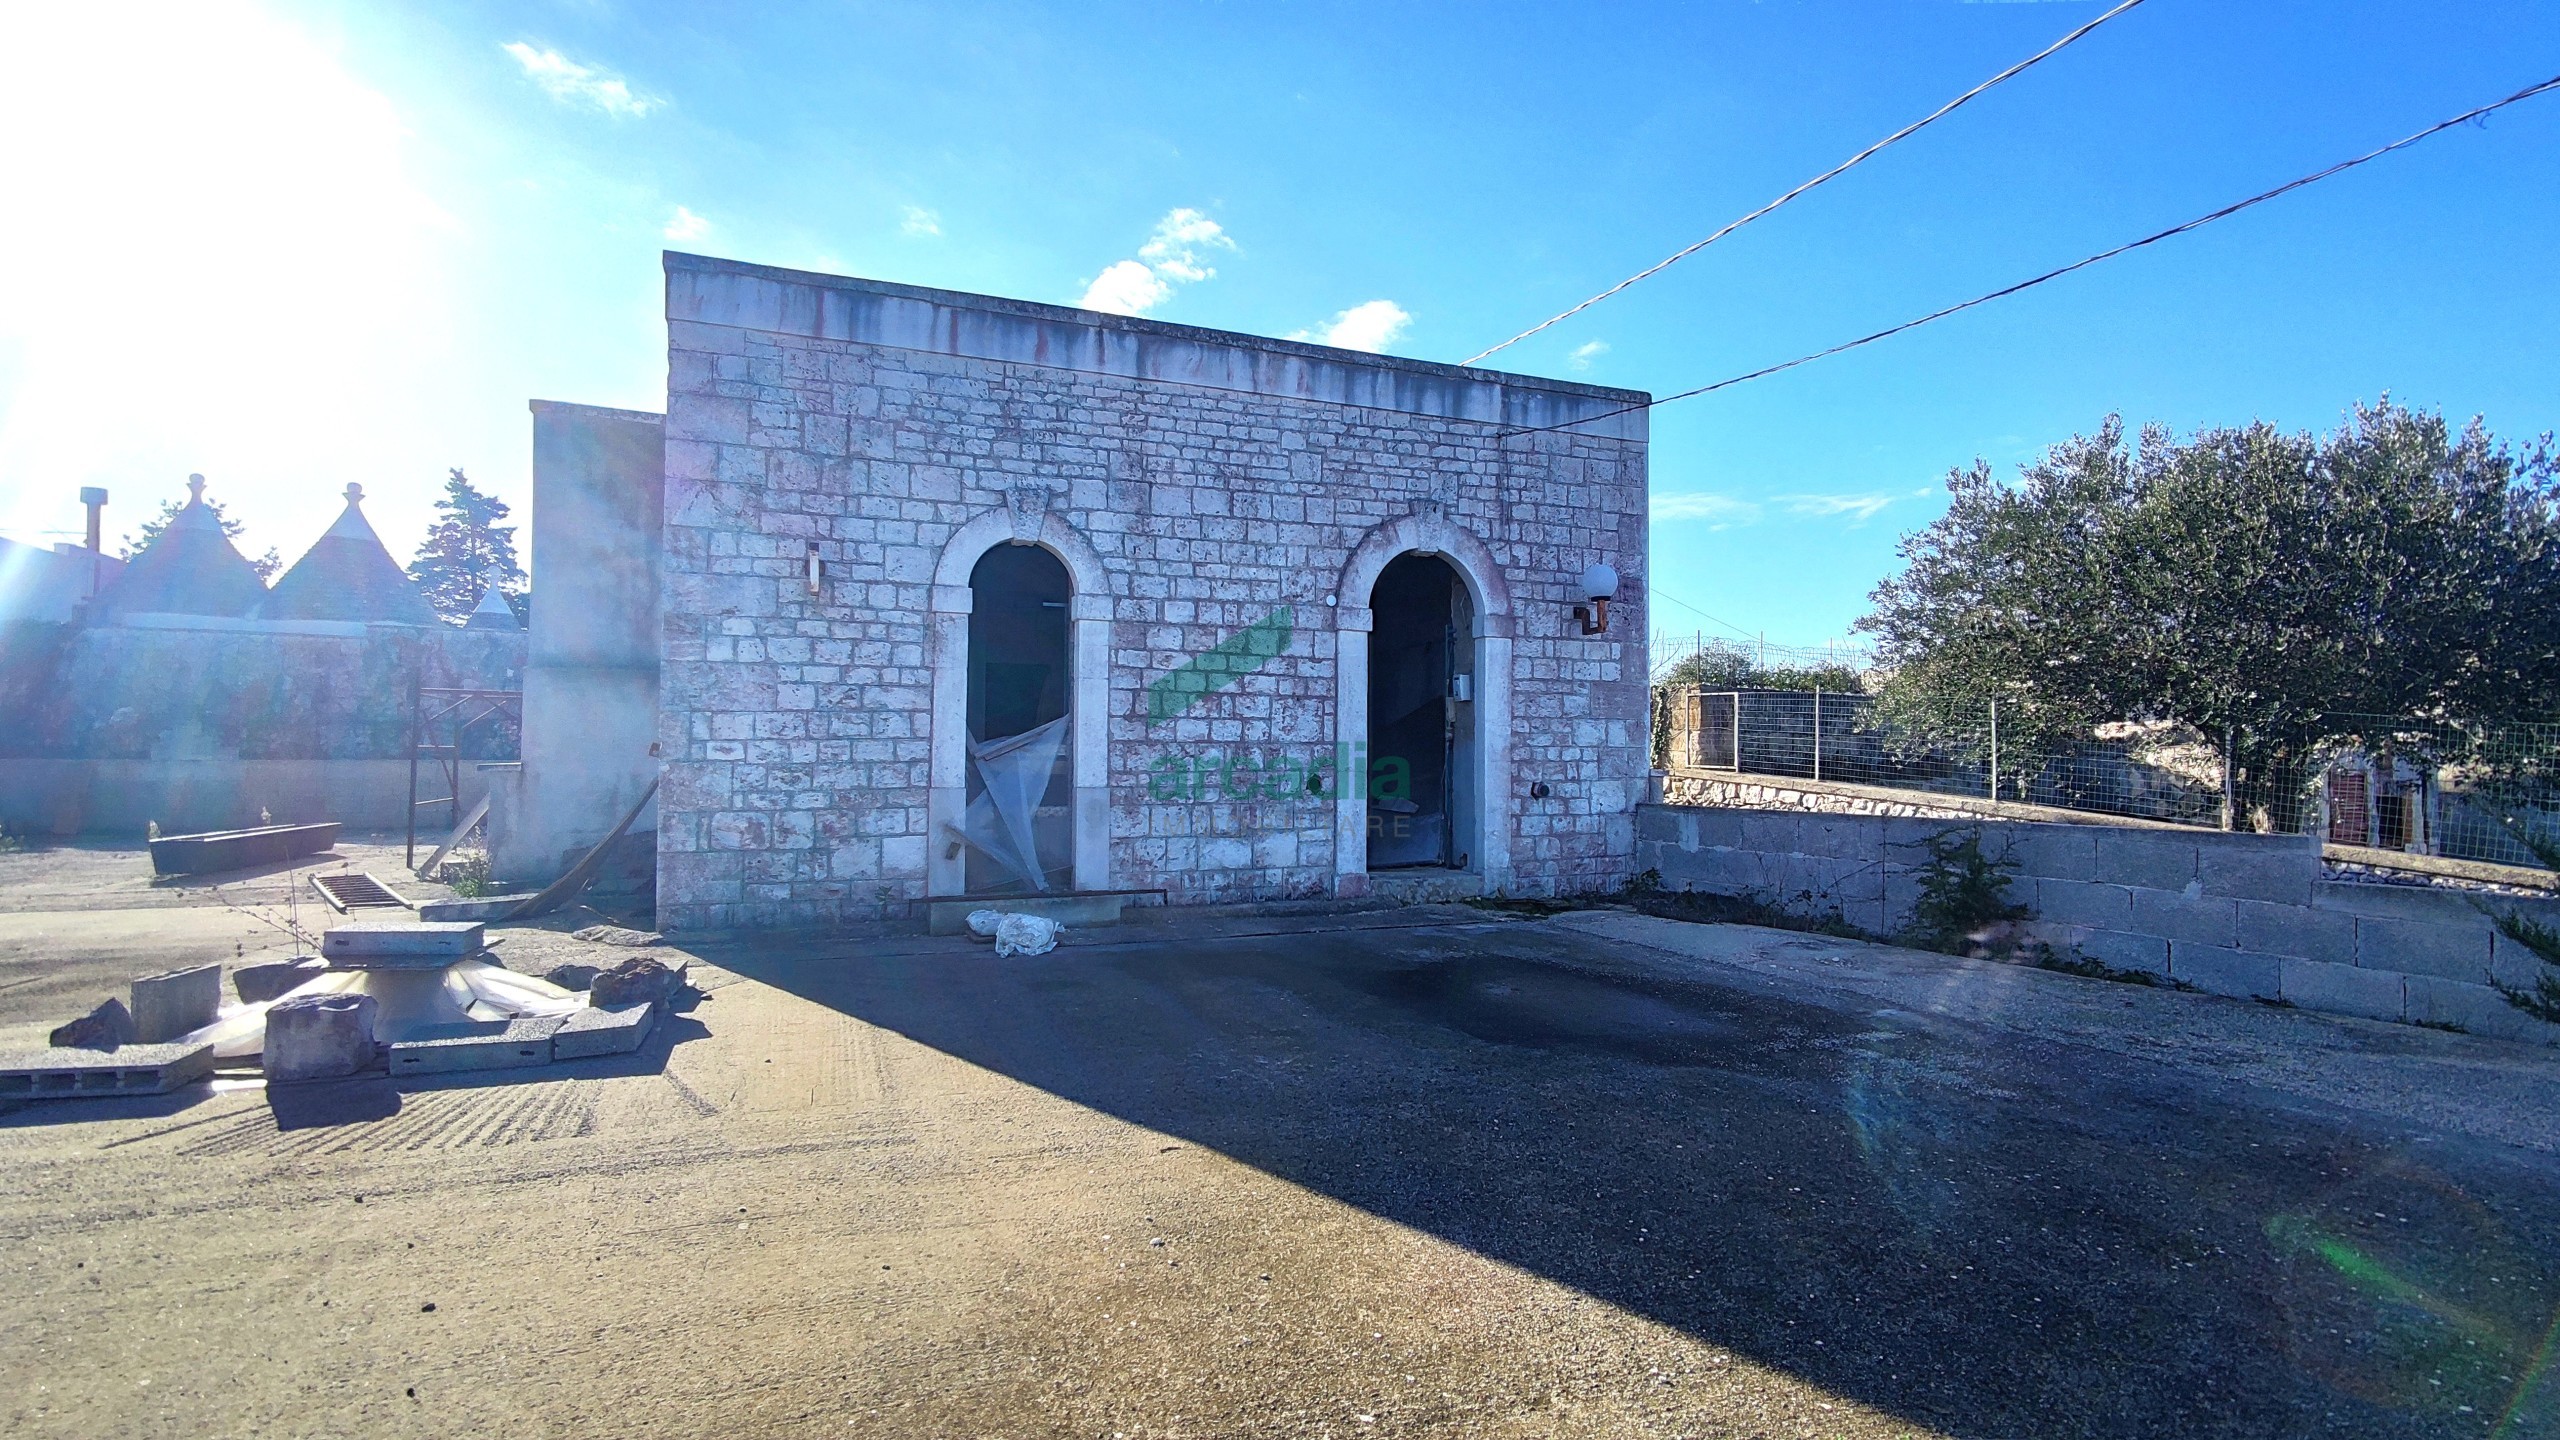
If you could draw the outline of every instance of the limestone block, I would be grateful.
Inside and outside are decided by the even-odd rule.
[[[2170,973],[2170,944],[2160,937],[2115,930],[2072,927],[2074,936],[2068,947],[2081,956],[2112,968],[2164,976]]]
[[[590,1004],[598,1008],[619,1008],[633,1004],[656,1004],[668,1000],[682,984],[681,974],[656,958],[636,955],[596,974],[590,986]]]
[[[2177,892],[2198,878],[2198,839],[2193,835],[2164,830],[2105,828],[2096,834],[2096,872],[2099,879],[2115,884]]]
[[[569,1015],[552,1035],[552,1058],[562,1060],[635,1052],[644,1043],[652,1027],[656,1007],[643,1003],[608,1009],[589,1007]]]
[[[2097,880],[2097,827],[2037,824],[2005,827],[2004,846],[1994,852],[2014,864],[2020,882],[2044,879],[2085,882]]]
[[[2236,901],[2227,898],[2198,896],[2185,893],[2142,888],[2132,891],[2133,916],[2131,930],[2159,935],[2173,941],[2231,948],[2236,940]]]
[[[2359,914],[2354,920],[2356,936],[2355,963],[2368,969],[2389,970],[2483,987],[2488,981],[2492,957],[2492,929],[2485,917],[2473,915],[2468,923],[2440,924]]]
[[[2395,972],[2368,970],[2348,964],[2286,957],[2279,962],[2281,998],[2303,1009],[2395,1021],[2405,1018],[2404,978]]]
[[[2170,945],[2170,977],[2208,993],[2238,997],[2281,998],[2280,957],[2207,944],[2173,941]]]
[[[376,1059],[375,1030],[379,1006],[372,996],[359,994],[326,994],[292,997],[276,1002],[266,1013],[266,1034],[262,1064],[270,1084],[341,1078],[369,1069]]]
[[[221,991],[221,965],[215,962],[133,980],[131,987],[131,1007],[136,1041],[147,1044],[165,1043],[212,1023],[218,1017]]]
[[[316,956],[297,956],[287,960],[266,962],[239,967],[232,972],[233,989],[243,1004],[256,1004],[274,1000],[329,970],[328,961]]]
[[[2355,924],[2353,915],[2300,904],[2282,904],[2244,899],[2235,901],[2236,943],[2238,948],[2344,965],[2355,963]]]
[[[2198,838],[2198,877],[2205,894],[2306,906],[2321,872],[2317,837],[2229,836],[2216,833]]]
[[[455,1073],[528,1067],[551,1063],[553,1036],[565,1023],[562,1017],[527,1017],[508,1021],[433,1028],[389,1047],[390,1073],[396,1078],[422,1074]]]
[[[482,948],[486,925],[481,922],[366,921],[337,926],[323,935],[323,956],[343,968],[437,968],[478,952]]]
[[[2471,1034],[2550,1045],[2560,1038],[2560,1028],[2535,1019],[2510,1005],[2499,992],[2489,987],[2419,975],[2406,976],[2407,1019],[2412,1023],[2454,1027]]]
[[[2013,882],[2010,893],[2023,903],[2031,905],[2039,918],[2052,922],[2117,931],[2133,930],[2132,892],[2123,886],[2061,879],[2021,879]]]

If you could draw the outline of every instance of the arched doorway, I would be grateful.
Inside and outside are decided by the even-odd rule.
[[[967,768],[963,798],[966,891],[982,894],[1072,889],[1075,851],[1070,738],[1072,687],[1069,606],[1073,587],[1066,567],[1042,546],[1005,544],[986,551],[971,570],[966,669]]]
[[[1479,846],[1480,808],[1475,782],[1477,745],[1473,605],[1459,573],[1438,555],[1406,553],[1387,563],[1369,595],[1367,785],[1367,869],[1474,869]]]

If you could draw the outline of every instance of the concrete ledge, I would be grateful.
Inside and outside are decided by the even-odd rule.
[[[419,920],[429,922],[483,922],[501,920],[536,892],[425,902],[416,908]]]

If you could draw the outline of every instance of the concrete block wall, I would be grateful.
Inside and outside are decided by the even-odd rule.
[[[1872,934],[1891,935],[1908,925],[1928,842],[1951,831],[1980,833],[1985,853],[2015,866],[2010,896],[2032,911],[2034,933],[2060,951],[2222,995],[2285,1001],[2306,1009],[2405,1022],[2456,1026],[2471,1033],[2560,1044],[2560,1031],[2510,1007],[2494,984],[2529,987],[2540,967],[2536,958],[2497,932],[2483,904],[2560,924],[2560,900],[2492,896],[2446,889],[2325,880],[2317,839],[2116,826],[1647,806],[1638,813],[1636,868],[1657,871],[1665,888],[1752,896],[1807,913],[1831,913]]]
[[[1353,561],[1386,534],[1434,536],[1506,597],[1507,615],[1480,619],[1503,673],[1479,678],[1484,739],[1502,749],[1501,789],[1484,803],[1502,821],[1477,858],[1489,886],[1526,894],[1622,883],[1646,775],[1645,432],[1637,395],[1037,305],[670,255],[658,918],[668,928],[798,925],[869,916],[946,889],[952,866],[933,827],[958,782],[950,623],[966,618],[968,545],[990,533],[1052,548],[1077,577],[1072,642],[1101,723],[1076,738],[1079,886],[1164,887],[1175,902],[1352,893],[1367,877],[1345,862],[1361,821],[1338,800],[1250,780],[1335,757],[1344,737],[1345,644],[1366,646],[1367,595],[1342,595]],[[1147,685],[1284,608],[1292,619],[1286,652],[1169,718],[1149,713]],[[1609,634],[1585,638],[1571,614],[1584,567],[1606,559],[1623,577]],[[811,544],[827,568],[821,594],[805,584]],[[1572,420],[1573,432],[1505,433]]]

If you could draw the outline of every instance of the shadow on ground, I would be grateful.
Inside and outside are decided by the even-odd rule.
[[[2560,1195],[2549,1160],[2455,1140],[2415,1141],[2199,1076],[1904,1013],[1816,1008],[1749,991],[1649,977],[1599,941],[1536,923],[1087,944],[1022,961],[959,943],[927,953],[778,957],[772,950],[705,950],[719,964],[1067,1099],[1225,1153],[1270,1174],[1539,1274],[1864,1402],[1963,1437],[2560,1435],[2547,1339],[2560,1286]]]

